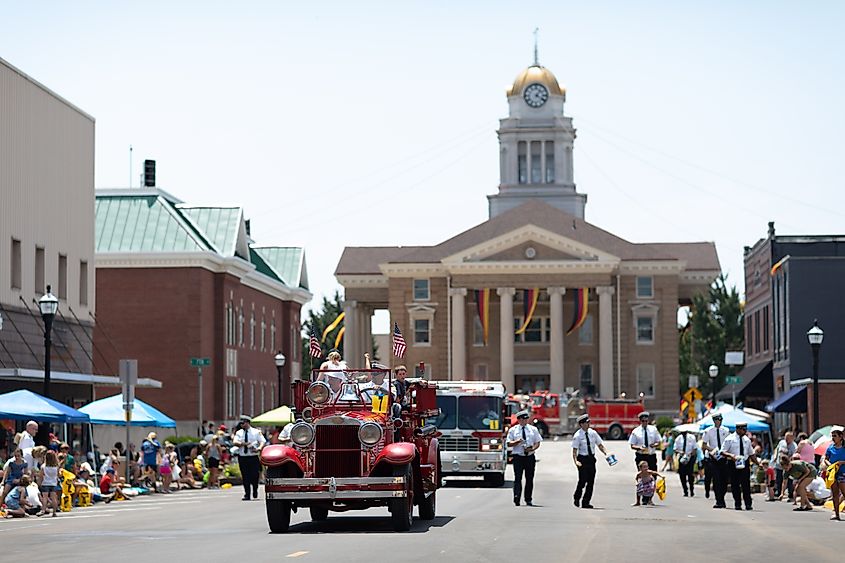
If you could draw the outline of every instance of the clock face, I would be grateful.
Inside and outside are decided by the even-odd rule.
[[[523,97],[525,101],[530,107],[537,108],[541,107],[548,99],[549,95],[548,91],[542,84],[535,83],[528,86],[524,91]]]

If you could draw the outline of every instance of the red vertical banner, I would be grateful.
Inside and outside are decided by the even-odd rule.
[[[567,336],[582,326],[588,314],[588,310],[589,288],[579,288],[574,290],[574,312],[572,324],[566,333]]]
[[[539,289],[525,289],[523,292],[523,311],[524,313],[523,318],[524,320],[522,326],[514,334],[520,334],[524,333],[532,319],[538,302],[539,294]]]
[[[489,330],[489,314],[490,288],[487,289],[475,290],[475,296],[478,316],[482,327],[484,345],[486,346],[488,342]]]

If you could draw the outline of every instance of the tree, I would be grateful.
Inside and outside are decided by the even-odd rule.
[[[680,329],[679,349],[681,389],[688,388],[688,375],[698,375],[700,382],[710,381],[709,374],[709,367],[712,363],[719,367],[719,375],[715,381],[706,385],[707,390],[719,389],[726,375],[730,375],[724,363],[725,352],[742,350],[744,345],[744,310],[735,286],[727,288],[727,275],[722,274],[711,285],[707,293],[699,293],[694,296],[690,308],[687,325]]]
[[[312,326],[318,339],[322,338],[323,331],[343,312],[342,301],[339,291],[336,291],[331,300],[324,296],[321,308],[313,308],[309,311],[307,319],[303,321],[302,352],[302,358],[310,358],[310,337]],[[328,351],[335,347],[334,343],[338,333],[344,325],[343,321],[332,331],[326,337],[325,342],[321,343],[322,356],[314,362],[322,362]],[[303,361],[301,371],[302,379],[310,380],[311,361]],[[337,347],[343,356],[343,339]]]

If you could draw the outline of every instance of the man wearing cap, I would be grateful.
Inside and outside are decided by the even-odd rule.
[[[574,506],[592,510],[593,506],[590,503],[593,490],[596,472],[596,466],[595,447],[599,448],[606,457],[608,454],[598,433],[590,427],[589,415],[585,414],[576,419],[580,429],[574,433],[572,443],[572,454],[573,460],[578,470],[579,478],[574,497]]]
[[[252,498],[256,500],[258,496],[259,474],[260,470],[258,456],[266,441],[262,433],[258,430],[251,427],[251,418],[243,414],[240,418],[242,428],[235,433],[233,444],[239,449],[239,456],[238,460],[245,492],[242,500],[246,501],[250,500],[250,489],[252,492]]]
[[[703,435],[703,447],[706,456],[705,463],[705,484],[706,496],[709,496],[709,482],[711,482],[716,502],[712,508],[726,508],[725,497],[727,490],[727,473],[728,469],[724,459],[721,454],[722,447],[729,434],[728,430],[722,426],[722,415],[716,412],[712,417],[714,425],[706,430]]]
[[[750,486],[750,463],[759,464],[750,439],[747,435],[747,423],[739,421],[736,425],[736,431],[728,436],[723,443],[721,451],[722,456],[726,458],[731,481],[731,489],[734,500],[735,510],[742,510],[742,500],[746,510],[752,510],[752,500]]]
[[[650,412],[644,411],[637,416],[640,422],[640,426],[633,430],[629,438],[629,444],[632,450],[636,451],[635,460],[638,465],[640,461],[647,461],[649,468],[653,471],[657,471],[657,459],[655,448],[661,441],[660,435],[656,427],[649,424]]]
[[[528,424],[529,413],[524,410],[517,414],[518,423],[509,430],[507,437],[507,446],[513,448],[514,487],[513,485],[514,504],[519,507],[522,494],[522,478],[524,472],[525,478],[525,489],[524,498],[528,506],[532,506],[533,483],[536,461],[534,453],[542,441],[542,436],[535,426]]]
[[[690,496],[694,497],[694,487],[695,477],[693,471],[697,457],[697,447],[696,440],[688,431],[684,431],[674,439],[674,452],[678,457],[679,464],[678,471],[684,493],[684,497]]]

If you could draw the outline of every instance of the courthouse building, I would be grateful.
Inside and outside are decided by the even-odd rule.
[[[345,357],[353,365],[371,345],[371,316],[376,309],[387,309],[409,343],[405,363],[425,363],[426,374],[435,379],[503,380],[509,390],[547,388],[557,392],[575,388],[601,397],[644,395],[649,409],[675,410],[679,398],[678,308],[690,302],[693,293],[705,291],[721,270],[714,243],[633,243],[616,236],[583,220],[587,195],[576,190],[573,171],[574,126],[564,113],[565,91],[549,70],[536,63],[520,73],[507,93],[510,115],[500,121],[500,185],[497,193],[487,196],[490,219],[445,241],[421,247],[346,247],[334,272],[345,293]]]

